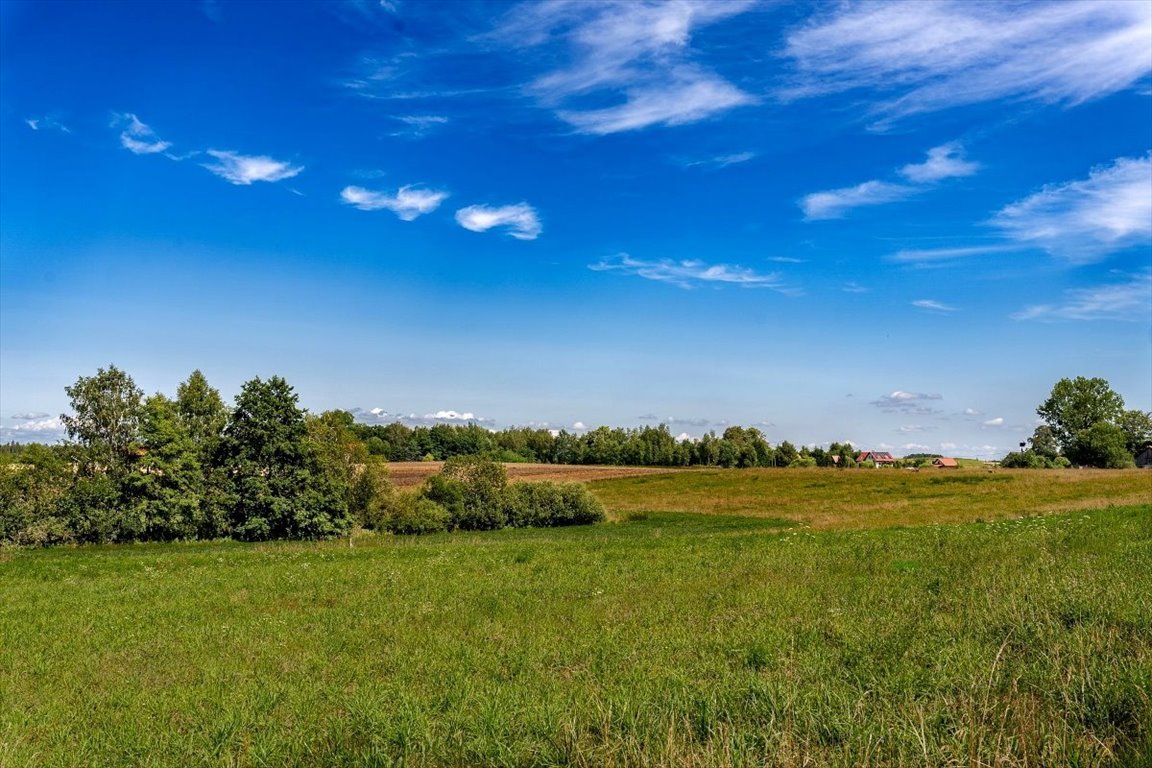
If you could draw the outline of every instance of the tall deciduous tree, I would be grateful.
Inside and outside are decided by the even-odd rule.
[[[218,464],[220,439],[228,420],[228,409],[217,390],[209,385],[201,371],[195,370],[178,386],[175,407],[176,413],[191,442],[201,469],[200,507],[196,517],[199,538],[214,538],[229,533],[228,508],[232,498],[229,492],[230,479]]]
[[[204,480],[196,448],[185,423],[179,416],[176,405],[162,394],[156,394],[144,401],[140,422],[143,453],[136,464],[136,471],[128,475],[126,495],[130,500],[132,510],[141,522],[141,538],[156,540],[192,539],[203,531],[201,502]]]
[[[221,441],[219,452],[220,461],[231,487],[230,509],[233,533],[240,538],[255,540],[275,538],[322,538],[346,533],[351,523],[347,505],[330,481],[308,437],[304,411],[299,408],[297,395],[283,378],[272,377],[266,381],[256,378],[243,385]]]
[[[1123,432],[1125,436],[1126,450],[1133,455],[1139,453],[1145,445],[1152,441],[1152,413],[1136,410],[1125,410],[1117,419],[1116,424]]]
[[[195,370],[189,376],[187,380],[178,386],[175,406],[179,419],[184,425],[190,439],[202,456],[213,450],[227,422],[228,416],[227,409],[218,391],[210,386],[201,371]]]
[[[1108,382],[1102,378],[1077,377],[1073,379],[1064,378],[1057,382],[1047,400],[1037,408],[1037,413],[1051,427],[1056,440],[1065,452],[1078,432],[1091,428],[1099,422],[1114,423],[1123,411],[1124,405],[1122,397],[1112,390]]]
[[[115,477],[122,475],[133,458],[133,449],[138,440],[142,393],[128,374],[111,365],[107,370],[101,368],[91,377],[82,377],[65,390],[70,399],[73,414],[62,414],[61,419],[70,438],[81,446],[80,467],[85,473],[106,472]]]

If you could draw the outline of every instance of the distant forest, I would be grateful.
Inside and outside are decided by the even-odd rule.
[[[757,428],[730,426],[720,436],[711,431],[697,440],[676,440],[665,425],[629,429],[601,427],[579,434],[536,428],[511,428],[494,431],[475,424],[410,427],[398,422],[386,425],[350,423],[350,429],[362,441],[370,454],[394,461],[444,460],[460,455],[483,455],[496,461],[586,465],[662,466],[773,467],[853,465],[857,450],[849,443],[833,443],[829,449],[797,447],[786,440],[773,447]]]

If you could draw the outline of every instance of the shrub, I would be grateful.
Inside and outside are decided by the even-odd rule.
[[[131,541],[137,538],[144,529],[144,522],[141,516],[123,508],[118,488],[114,480],[105,474],[78,477],[72,487],[61,497],[58,507],[60,516],[77,541],[83,543],[101,543]]]
[[[417,492],[400,492],[391,496],[384,504],[384,528],[395,534],[425,534],[447,531],[450,521],[450,514],[444,507]]]
[[[464,515],[464,503],[465,489],[461,482],[444,476],[439,473],[428,478],[419,491],[420,496],[437,504],[444,509],[448,515],[449,528],[458,527],[458,522]]]
[[[349,510],[358,524],[366,528],[377,528],[376,524],[380,517],[382,508],[393,492],[392,484],[389,482],[387,465],[379,462],[367,462],[360,470],[353,481],[349,495]]]
[[[509,486],[504,494],[504,509],[508,524],[514,527],[552,527],[589,524],[603,521],[606,516],[602,504],[581,484],[558,484],[550,482],[526,482]]]
[[[445,463],[440,475],[449,481],[459,484],[462,497],[462,504],[459,510],[451,509],[455,526],[464,530],[489,530],[503,528],[506,523],[503,497],[507,482],[506,470],[502,465],[479,456],[458,456],[450,459]]]
[[[1029,450],[1025,451],[1011,452],[1004,457],[1000,462],[1000,466],[1006,468],[1025,468],[1042,469],[1051,468],[1055,465],[1051,461],[1041,454]]]

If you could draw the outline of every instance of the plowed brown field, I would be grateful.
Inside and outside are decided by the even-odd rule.
[[[597,480],[684,471],[684,468],[662,468],[640,467],[564,465],[521,463],[505,464],[510,482],[547,480],[561,482],[585,482]],[[391,480],[398,487],[415,487],[442,468],[444,462],[390,462],[388,466]]]

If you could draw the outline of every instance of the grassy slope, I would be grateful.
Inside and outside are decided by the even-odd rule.
[[[927,469],[917,472],[901,470],[704,470],[591,482],[591,487],[618,518],[645,511],[681,511],[783,518],[819,529],[868,528],[991,520],[1112,505],[1152,503],[1152,472],[1141,470],[1039,470]]]
[[[429,765],[1135,765],[1152,758],[1152,506],[983,524],[815,533],[765,519],[654,513],[644,520],[579,529],[368,540],[351,550],[338,543],[149,545],[0,553],[0,765]]]

